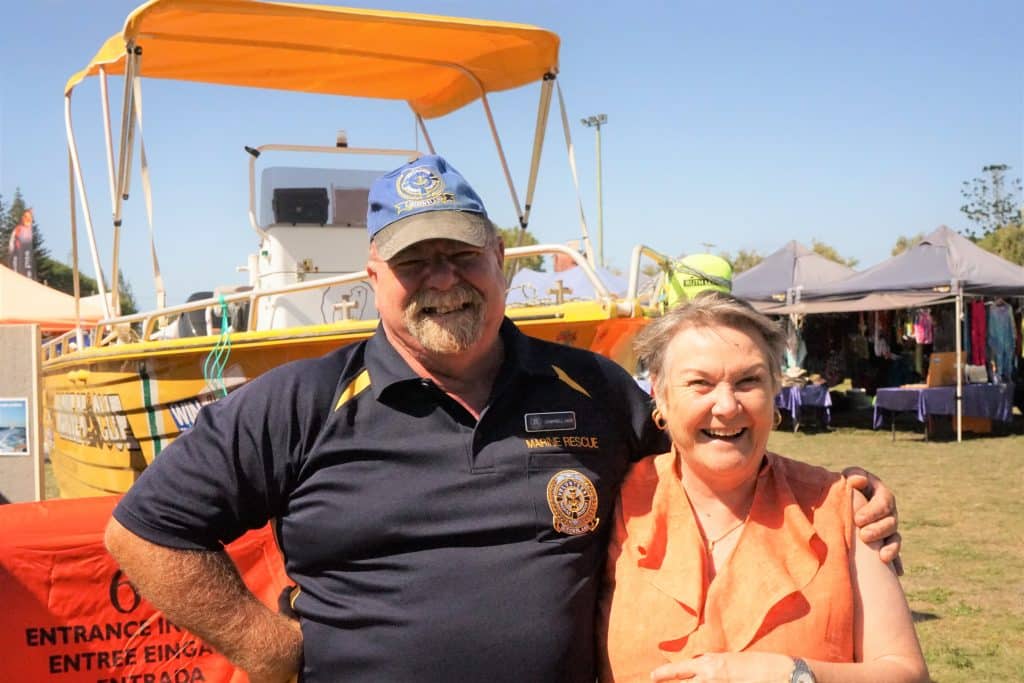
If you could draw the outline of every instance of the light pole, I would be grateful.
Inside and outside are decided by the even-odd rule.
[[[603,246],[603,210],[602,187],[601,139],[601,126],[607,123],[607,115],[603,114],[598,114],[581,119],[581,122],[588,127],[594,127],[596,131],[596,158],[597,180],[598,228],[598,265],[604,267]]]

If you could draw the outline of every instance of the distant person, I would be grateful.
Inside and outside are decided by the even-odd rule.
[[[427,155],[383,176],[370,188],[367,224],[371,240],[368,267],[381,321],[374,336],[321,357],[275,368],[201,411],[194,426],[166,448],[122,499],[106,532],[107,546],[140,591],[175,624],[193,631],[260,682],[279,682],[300,671],[303,683],[381,681],[593,682],[596,675],[594,617],[616,491],[631,461],[669,446],[650,420],[650,400],[622,368],[602,356],[525,336],[504,315],[503,244],[478,195],[445,158]],[[274,519],[288,574],[298,586],[291,600],[298,622],[264,607],[244,588],[222,545]],[[868,518],[882,521],[874,537],[895,532],[894,502],[885,490],[874,496]]]
[[[863,511],[864,497],[839,474],[767,452],[767,441],[779,416],[772,401],[779,388],[784,335],[774,323],[731,295],[708,291],[650,324],[637,340],[638,353],[650,369],[656,402],[653,421],[671,437],[672,449],[634,464],[623,483],[614,518],[598,630],[602,643],[601,681],[697,680],[704,681],[826,683],[831,681],[905,683],[929,680],[906,600],[894,570],[876,559],[878,544],[862,541],[854,522],[855,511]]]
[[[31,279],[35,279],[35,272],[33,256],[33,212],[30,208],[22,213],[21,222],[15,226],[10,235],[9,248],[10,268],[16,272]]]

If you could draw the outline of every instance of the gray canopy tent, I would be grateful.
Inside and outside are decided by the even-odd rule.
[[[748,301],[756,307],[762,309],[784,303],[791,303],[798,299],[803,289],[819,287],[855,274],[853,269],[821,256],[796,241],[790,241],[780,249],[764,258],[758,265],[735,276],[732,289],[733,294]]]
[[[1024,268],[984,250],[946,226],[941,226],[904,252],[841,280],[800,291],[798,301],[762,310],[774,314],[879,310],[956,301],[956,416],[958,441],[962,439],[962,378],[961,355],[963,347],[960,321],[962,317],[964,296],[1024,296]]]

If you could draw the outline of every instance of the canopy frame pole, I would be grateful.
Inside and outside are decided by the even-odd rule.
[[[549,72],[543,77],[538,105],[529,175],[526,188],[524,212],[520,219],[519,230],[515,231],[514,244],[505,247],[518,247],[522,245],[524,234],[527,229],[539,172],[539,166],[546,134],[554,83],[556,76],[554,72]],[[512,279],[521,267],[521,260],[517,259],[510,264],[507,270],[506,285],[510,286]]]
[[[414,111],[414,112],[418,126],[424,137],[428,149],[431,154],[436,154],[436,152],[432,140],[426,127],[425,122],[421,115]]]
[[[131,156],[131,146],[133,142],[134,122],[134,110],[133,83],[138,66],[137,49],[133,41],[129,41],[126,46],[123,101],[122,108],[119,147],[119,153],[114,211],[114,226],[120,226],[122,219],[123,202],[128,197]]]
[[[571,173],[576,193],[580,222],[581,235],[585,254],[591,264],[596,263],[592,245],[587,226],[578,175],[574,148],[572,140],[564,97],[560,85],[556,82],[560,113]]]
[[[516,189],[508,166],[507,160],[497,129],[487,96],[481,83],[477,81],[480,88],[481,96],[481,100],[498,154],[500,163],[510,192],[514,207],[515,212],[520,225],[523,225],[524,215],[521,207]]]
[[[113,151],[113,140],[110,111],[108,84],[108,75],[104,66],[99,69],[101,100],[101,110],[104,133],[105,147],[108,175],[108,185],[110,193],[112,215],[116,211],[118,191],[116,184]],[[112,285],[114,292],[119,291],[119,284],[117,280],[118,264],[117,252],[119,248],[120,234],[120,223],[115,219],[113,229],[113,267],[115,274],[115,280]],[[117,296],[113,295],[112,309],[116,315],[120,315],[120,302]]]
[[[110,304],[106,295],[106,288],[95,238],[95,233],[91,217],[82,171],[72,124],[71,109],[71,96],[70,91],[65,97],[65,128],[68,145],[68,151],[79,196],[86,225],[93,265],[96,274],[97,284],[103,303],[105,318],[112,318]],[[72,198],[75,193],[75,186],[72,186],[71,191]]]
[[[557,76],[553,71],[545,74],[542,81],[538,107],[530,169],[526,190],[523,216],[520,221],[520,227],[523,232],[527,229],[534,195],[538,179],[540,161],[545,140],[553,90],[554,82]]]
[[[105,67],[101,66],[99,70],[99,78],[101,98],[101,104],[108,173],[108,182],[112,207],[116,206],[116,191],[112,132],[108,85],[108,75]]]
[[[112,270],[111,295],[115,312],[120,315],[119,278],[119,262],[120,232],[123,216],[123,204],[129,197],[129,192],[135,133],[135,91],[134,86],[137,76],[142,49],[135,45],[134,41],[128,41],[126,48],[126,56],[124,80],[124,95],[122,111],[122,120],[119,161],[118,184],[113,217]]]
[[[957,293],[955,303],[955,312],[956,328],[955,332],[956,344],[955,369],[956,375],[956,420],[957,442],[962,442],[963,402],[963,379],[962,354],[963,343],[962,336],[963,308],[963,286],[961,281],[955,280],[953,285]]]
[[[68,159],[69,215],[69,221],[71,232],[72,262],[72,280],[75,305],[75,316],[76,322],[75,333],[76,347],[81,350],[84,346],[84,341],[81,322],[81,299],[77,233],[77,221],[74,190],[75,182],[74,164],[69,149]]]
[[[140,144],[140,172],[149,233],[152,265],[157,308],[163,309],[166,305],[166,292],[159,263],[155,241],[153,202],[149,165],[145,147],[143,131],[142,92],[142,78],[136,78],[134,83],[133,92],[135,103],[134,107]]]

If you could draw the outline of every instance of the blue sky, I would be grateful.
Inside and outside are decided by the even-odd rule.
[[[25,399],[0,399],[0,430],[12,427],[26,427],[26,415],[27,405]]]
[[[609,3],[527,0],[497,3],[464,0],[352,2],[344,4],[531,23],[556,31],[562,38],[560,83],[567,99],[588,222],[596,235],[595,133],[579,124],[580,117],[605,112],[610,120],[602,131],[605,260],[625,269],[632,246],[640,241],[669,254],[748,249],[767,254],[791,240],[822,240],[866,267],[887,258],[898,236],[930,231],[942,223],[962,229],[960,185],[990,163],[1007,163],[1018,176],[1024,168],[1024,9],[1022,2],[659,2]],[[241,146],[277,142],[332,144],[336,129],[345,128],[353,146],[413,146],[413,122],[405,105],[154,81],[144,82],[145,141],[153,175],[157,241],[170,304],[183,301],[190,292],[246,280],[236,269],[257,244],[247,221],[246,159]],[[5,8],[6,35],[0,46],[0,191],[7,202],[20,186],[55,257],[65,259],[71,251],[62,93],[67,76],[82,67],[137,3],[130,1],[33,0]],[[513,225],[515,217],[478,103],[429,125],[435,144],[478,188],[498,224]],[[553,112],[530,229],[544,242],[578,238],[576,202],[557,113]],[[101,147],[98,88],[95,81],[76,90],[73,109],[104,265],[109,269],[110,206]],[[525,185],[537,93],[534,86],[494,96],[492,103],[516,182]],[[153,305],[147,230],[137,176],[126,214],[122,264],[142,306]],[[87,259],[83,227],[79,250]]]

